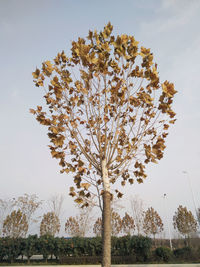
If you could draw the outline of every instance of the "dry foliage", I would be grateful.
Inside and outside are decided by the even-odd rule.
[[[91,230],[92,222],[93,222],[92,211],[94,206],[91,202],[90,205],[90,206],[86,208],[85,207],[81,208],[79,206],[79,214],[75,217],[69,217],[65,225],[65,232],[69,234],[71,236],[78,236],[85,237],[87,233]]]
[[[42,203],[42,201],[39,201],[37,195],[33,194],[31,195],[25,194],[22,196],[18,197],[16,201],[15,202],[15,206],[19,208],[25,215],[29,225],[33,222],[37,222],[38,221],[35,217],[33,220],[33,215],[40,206]]]
[[[163,231],[163,225],[162,220],[157,212],[151,207],[152,208],[148,208],[146,212],[145,212],[143,224],[143,229],[145,234],[148,235],[153,235],[153,236],[155,240],[155,235]]]
[[[26,237],[26,236],[28,229],[28,222],[26,218],[26,215],[22,213],[22,212],[20,209],[17,211],[14,210],[11,214],[7,216],[3,223],[3,235],[6,236],[13,238]]]
[[[116,212],[112,210],[111,215],[111,235],[113,236],[117,236],[120,232],[122,229],[122,221],[120,215]]]
[[[35,109],[30,110],[36,117],[39,123],[48,127],[48,134],[50,141],[49,147],[53,157],[59,160],[62,173],[73,173],[76,188],[70,187],[70,195],[74,197],[76,202],[86,206],[91,195],[96,195],[100,197],[106,185],[107,191],[119,178],[123,187],[128,182],[132,185],[135,179],[141,184],[146,177],[145,165],[151,162],[157,163],[163,156],[169,126],[175,122],[175,113],[172,109],[173,98],[176,92],[173,84],[167,81],[160,82],[157,66],[153,61],[153,55],[150,49],[138,46],[138,42],[131,36],[126,35],[116,36],[112,35],[113,27],[109,22],[100,33],[90,31],[87,39],[81,38],[72,42],[71,55],[67,56],[64,51],[58,53],[54,60],[44,62],[41,69],[37,68],[33,74],[35,86],[44,88],[44,97],[46,101],[46,108],[39,106]],[[122,197],[122,193],[113,187],[111,192],[116,194],[118,198]]]
[[[127,235],[132,235],[135,229],[135,226],[133,217],[132,217],[127,213],[125,213],[125,215],[122,219],[122,228],[123,232]]]
[[[173,217],[173,221],[174,229],[178,230],[179,233],[184,236],[188,238],[189,238],[191,234],[196,232],[197,230],[197,222],[194,217],[191,211],[188,211],[187,208],[180,205],[177,209],[174,216]]]
[[[116,212],[112,210],[111,217],[111,234],[112,236],[116,236],[121,232],[122,228],[122,221],[120,215]],[[101,218],[97,218],[97,219],[93,227],[93,232],[94,232],[96,236],[101,236],[102,234],[102,220]]]
[[[40,236],[45,235],[55,236],[56,233],[59,233],[60,229],[60,223],[59,219],[55,214],[54,212],[49,212],[45,214],[44,213],[40,226]]]
[[[72,237],[80,236],[81,238],[82,234],[80,230],[80,225],[78,220],[77,219],[77,218],[71,216],[71,217],[68,218],[65,224],[65,232]]]
[[[99,205],[103,213],[103,253],[102,266],[110,266],[111,262],[110,215],[110,203],[114,193],[120,199],[123,195],[116,181],[120,181],[122,186],[128,183],[133,184],[135,179],[140,184],[146,178],[145,165],[152,162],[156,163],[162,158],[169,126],[175,122],[175,113],[172,108],[173,98],[176,92],[173,84],[168,81],[160,82],[158,73],[157,64],[153,62],[153,55],[149,49],[139,46],[134,37],[123,34],[116,36],[112,35],[113,27],[109,22],[100,33],[90,31],[86,39],[82,38],[72,42],[71,55],[67,56],[64,51],[58,54],[52,62],[48,60],[42,63],[42,69],[37,68],[33,74],[35,86],[44,88],[44,97],[46,101],[46,108],[39,106],[35,109],[30,110],[36,117],[39,123],[48,127],[48,135],[51,143],[49,146],[52,157],[58,159],[61,167],[61,173],[73,173],[75,188],[70,186],[70,195],[75,198],[75,202],[88,207],[90,196],[98,196]]]
[[[96,222],[94,224],[93,228],[93,232],[97,237],[101,237],[102,235],[102,220],[99,216],[99,218],[97,218]]]
[[[2,234],[3,223],[7,215],[11,213],[12,210],[15,205],[15,199],[0,199],[0,237]]]

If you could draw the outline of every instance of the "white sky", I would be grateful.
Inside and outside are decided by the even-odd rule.
[[[66,195],[65,208],[67,216],[75,215],[73,200],[68,195],[68,188],[73,184],[70,176],[59,174],[59,166],[57,161],[51,158],[48,146],[47,129],[39,124],[29,112],[29,108],[33,108],[41,102],[42,91],[35,87],[32,81],[32,71],[45,60],[54,58],[57,53],[63,50],[69,54],[71,41],[76,40],[78,36],[86,37],[89,29],[101,30],[109,20],[114,26],[114,33],[134,35],[141,45],[151,48],[159,68],[161,79],[173,82],[178,93],[175,98],[175,109],[178,119],[176,125],[171,127],[164,158],[156,165],[148,166],[148,177],[144,184],[139,185],[127,186],[124,201],[126,207],[129,196],[137,194],[145,201],[147,207],[152,206],[159,212],[162,217],[166,217],[163,206],[163,193],[167,194],[166,201],[170,223],[177,207],[181,204],[194,211],[192,196],[187,177],[182,171],[187,170],[191,182],[196,205],[200,207],[200,167],[200,62],[200,0],[169,0],[157,1],[111,0],[107,1],[77,0],[42,0],[38,1],[28,0],[0,0],[0,38],[1,42],[0,57],[0,79],[1,83],[0,112],[1,125],[0,140],[0,198],[9,197],[15,197],[25,193],[36,194],[42,199],[48,199],[52,194],[59,193]]]

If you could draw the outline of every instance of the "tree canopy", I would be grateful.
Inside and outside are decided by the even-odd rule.
[[[173,84],[167,81],[160,83],[157,66],[153,61],[153,55],[150,50],[139,46],[135,38],[124,34],[116,37],[112,33],[113,27],[109,22],[100,33],[90,31],[86,39],[82,38],[72,42],[71,56],[67,56],[64,51],[58,53],[54,60],[44,62],[41,69],[37,69],[33,74],[35,85],[45,89],[46,108],[39,107],[30,110],[41,124],[48,126],[48,134],[51,143],[49,147],[53,158],[58,158],[62,173],[74,172],[74,182],[77,188],[71,187],[70,194],[76,197],[76,202],[88,205],[87,199],[93,194],[92,185],[97,189],[97,195],[101,194],[103,180],[102,175],[102,164],[106,165],[110,185],[120,179],[123,187],[127,181],[131,184],[136,180],[140,183],[146,178],[145,165],[151,162],[156,162],[162,158],[165,147],[165,141],[170,123],[174,123],[175,113],[172,109],[173,97],[176,92]],[[122,196],[118,188],[113,188],[111,193],[116,192],[118,197]]]
[[[186,237],[190,237],[191,234],[196,232],[198,227],[197,221],[195,219],[191,211],[181,205],[180,204],[175,213],[175,214],[173,217],[173,221],[174,229],[178,230],[178,232],[182,235]]]

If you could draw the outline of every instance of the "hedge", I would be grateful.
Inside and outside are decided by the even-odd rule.
[[[66,239],[62,237],[63,238],[49,236],[45,235],[45,236],[38,237],[36,235],[25,238],[20,238],[14,239],[6,237],[7,238],[0,238],[0,261],[15,262],[19,256],[26,256],[29,264],[30,262],[31,256],[36,254],[43,255],[43,259],[46,263],[49,257],[55,256],[58,261],[65,261],[70,264],[70,262],[74,262],[78,261],[77,264],[81,263],[80,262],[80,257],[82,257],[82,262],[89,263],[99,263],[101,258],[102,250],[102,241],[100,237],[87,238],[83,238],[79,237]],[[114,263],[120,262],[121,263],[125,262],[140,261],[144,261],[147,259],[151,249],[151,239],[146,237],[130,236],[126,236],[122,237],[112,237],[112,255]]]

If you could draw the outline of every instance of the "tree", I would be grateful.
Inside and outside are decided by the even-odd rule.
[[[11,211],[13,208],[15,204],[15,199],[0,199],[0,237],[2,234],[3,223],[7,215],[11,213]]]
[[[80,230],[80,226],[78,220],[74,217],[70,216],[67,220],[65,224],[65,232],[69,234],[70,236],[74,237],[78,236],[82,236],[82,234]]]
[[[163,231],[163,225],[162,220],[157,212],[151,207],[150,209],[149,207],[145,213],[143,225],[143,228],[146,235],[153,235],[155,241],[155,235]]]
[[[47,235],[51,236],[55,236],[56,233],[59,233],[60,229],[60,223],[59,219],[55,214],[54,212],[49,212],[45,214],[44,213],[40,226],[40,236]]]
[[[133,217],[132,217],[127,213],[125,213],[125,215],[122,219],[122,227],[123,231],[126,235],[130,235],[134,232],[135,228],[134,220]]]
[[[99,216],[99,219],[98,217],[94,224],[93,228],[93,232],[97,237],[101,237],[102,235],[102,220]]]
[[[25,237],[27,233],[28,229],[28,223],[26,217],[26,215],[22,213],[20,209],[17,211],[15,211],[11,212],[11,214],[7,216],[3,223],[3,235],[9,237],[14,238]]]
[[[116,212],[112,210],[111,217],[111,235],[113,236],[117,236],[120,232],[122,228],[122,221],[120,215]],[[97,219],[93,227],[93,232],[94,232],[96,236],[101,236],[102,234],[102,220],[101,218],[97,218]]]
[[[33,220],[33,215],[40,206],[42,203],[42,201],[39,201],[37,195],[33,194],[32,195],[24,194],[24,195],[17,198],[14,204],[17,207],[26,215],[27,223],[28,221],[28,226],[30,226],[32,222],[33,224],[39,220],[35,218]]]
[[[85,237],[91,228],[92,223],[93,219],[91,215],[93,207],[94,207],[92,203],[91,204],[90,206],[86,208],[87,207],[80,208],[79,206],[79,213],[77,216],[73,217],[72,216],[67,219],[65,226],[65,232],[69,234],[70,236],[74,236]]]
[[[52,195],[49,200],[49,202],[50,210],[55,213],[55,215],[59,218],[61,214],[64,198],[64,196],[63,195],[55,194],[56,195]]]
[[[194,217],[191,211],[188,211],[186,207],[184,207],[181,205],[180,204],[175,213],[175,214],[173,217],[173,221],[174,229],[178,230],[179,233],[189,239],[190,238],[190,234],[196,232],[197,230],[197,222]]]
[[[111,214],[110,203],[114,193],[120,198],[122,194],[119,187],[115,188],[115,182],[120,180],[123,186],[128,182],[133,185],[134,177],[141,184],[146,176],[145,165],[151,162],[156,162],[162,158],[169,126],[175,122],[175,113],[172,109],[173,97],[176,92],[173,84],[167,81],[161,83],[158,76],[157,65],[153,63],[153,55],[150,50],[143,47],[139,49],[138,43],[133,36],[123,35],[115,37],[112,33],[113,27],[109,22],[100,33],[89,31],[88,39],[80,38],[72,43],[71,56],[67,57],[64,51],[58,54],[53,62],[45,60],[40,71],[38,67],[33,74],[35,86],[45,88],[44,95],[47,108],[43,109],[41,105],[29,111],[35,115],[39,123],[48,127],[48,134],[51,143],[49,147],[53,158],[58,158],[62,173],[73,173],[76,189],[70,186],[70,195],[75,197],[75,201],[83,206],[88,206],[88,199],[93,195],[97,195],[99,199],[99,205],[102,210],[103,232],[103,266],[110,266],[111,254]]]
[[[112,210],[111,213],[111,235],[113,236],[117,236],[120,232],[122,228],[122,221],[120,215],[116,212]]]
[[[132,214],[136,228],[138,236],[139,235],[141,235],[143,228],[144,212],[144,204],[143,200],[139,198],[140,197],[136,195],[136,196],[130,198],[130,202]]]

